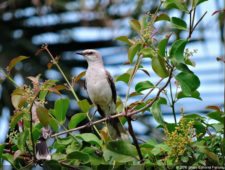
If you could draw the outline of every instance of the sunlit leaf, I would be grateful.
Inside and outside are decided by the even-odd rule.
[[[140,49],[141,45],[140,43],[137,43],[133,45],[129,48],[128,53],[128,58],[130,63],[132,63],[134,59],[135,56]]]
[[[161,13],[163,14],[158,15],[155,20],[155,22],[160,21],[170,21],[170,17],[165,13]]]
[[[87,116],[86,113],[76,113],[76,114],[72,116],[70,120],[68,125],[69,129],[74,128],[81,122],[86,119]]]
[[[95,135],[91,133],[84,133],[76,135],[76,137],[81,139],[86,142],[89,143],[100,146],[102,145],[102,141]]]
[[[175,63],[180,63],[184,62],[184,50],[186,45],[188,41],[186,40],[180,39],[178,40],[177,40],[173,43],[171,48],[170,51],[170,56]]]
[[[54,108],[54,112],[53,113],[56,119],[62,124],[65,122],[66,116],[67,111],[69,107],[69,99],[67,98],[63,98],[58,100],[55,102]]]
[[[152,60],[152,67],[155,73],[162,78],[165,78],[169,76],[169,73],[166,67],[166,63],[164,59],[165,58],[163,58],[159,56],[155,57],[153,57]]]
[[[188,11],[189,13],[188,8],[185,1],[177,0],[166,0],[164,3],[165,8],[172,9],[170,8],[175,8],[185,12],[188,13]]]
[[[11,60],[9,64],[6,69],[7,69],[8,73],[9,72],[13,69],[11,68],[14,68],[16,64],[30,57],[24,56],[19,56]]]
[[[164,57],[166,56],[166,47],[169,39],[168,38],[164,38],[166,39],[163,39],[159,42],[158,47],[158,52],[159,56]]]
[[[185,96],[191,96],[193,92],[197,90],[200,85],[200,81],[198,77],[194,74],[192,73],[182,72],[175,76],[176,79],[179,83],[181,87],[182,91]]]
[[[153,49],[149,48],[144,48],[142,49],[141,49],[140,53],[142,54],[145,59],[145,57],[148,58],[146,57],[151,58],[155,55]]]
[[[115,39],[116,40],[117,40],[125,43],[129,45],[129,46],[133,44],[134,43],[130,40],[129,40],[127,36],[120,36]]]
[[[138,92],[138,93],[147,89],[152,88],[154,87],[154,83],[153,85],[150,81],[144,81],[137,83],[135,87],[136,92]]]
[[[107,149],[108,149],[114,152],[124,155],[136,157],[137,153],[137,151],[134,145],[133,145],[126,141],[120,140],[116,140],[118,141],[112,141],[106,144],[108,145],[106,145]]]
[[[91,107],[91,106],[88,101],[89,100],[86,99],[78,101],[78,105],[82,111],[82,112],[87,113]]]
[[[130,74],[129,73],[125,73],[121,75],[116,78],[116,81],[121,81],[127,84],[128,84],[130,78]]]
[[[138,20],[134,19],[131,19],[130,21],[130,25],[132,28],[134,30],[138,33],[140,33],[141,29],[141,26]]]

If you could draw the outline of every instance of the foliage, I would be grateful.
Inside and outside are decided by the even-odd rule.
[[[49,80],[41,81],[40,76],[32,77],[28,77],[32,84],[17,87],[11,95],[11,102],[15,109],[10,122],[10,132],[8,136],[8,142],[0,145],[0,167],[6,159],[13,167],[18,168],[33,166],[37,163],[47,167],[67,167],[74,168],[78,167],[99,169],[106,168],[131,168],[136,166],[140,169],[158,166],[173,169],[178,165],[200,166],[213,165],[224,166],[225,148],[224,131],[225,116],[224,112],[214,105],[207,108],[214,110],[205,116],[198,114],[183,114],[179,122],[176,121],[176,115],[174,108],[177,101],[186,97],[201,100],[198,90],[201,82],[198,77],[189,67],[194,65],[190,57],[194,54],[185,48],[191,37],[193,32],[203,17],[200,18],[198,22],[195,22],[195,13],[193,13],[197,6],[204,2],[203,0],[194,0],[190,7],[184,1],[172,0],[168,0],[160,5],[154,14],[146,15],[141,20],[132,19],[129,24],[135,33],[135,37],[131,38],[124,36],[116,38],[126,44],[128,48],[128,59],[130,68],[124,73],[117,77],[117,81],[124,81],[127,85],[127,93],[125,102],[117,101],[117,109],[121,112],[109,118],[112,119],[117,117],[124,118],[128,122],[128,126],[133,142],[120,140],[114,141],[110,140],[106,129],[97,127],[96,124],[103,123],[107,118],[92,122],[88,112],[93,106],[86,100],[80,100],[58,63],[58,58],[53,57],[46,44],[39,51],[46,51],[51,58],[51,66],[55,65],[59,70],[66,81],[66,85],[61,85],[55,80]],[[136,137],[132,130],[131,118],[135,115],[146,111],[150,111],[162,130],[165,132],[165,140],[159,143],[149,139],[141,144],[137,143]],[[52,159],[49,161],[37,161],[35,158],[35,146],[41,134],[41,128],[49,125],[53,131],[52,138],[49,148],[52,152]],[[169,22],[174,31],[180,30],[187,32],[187,38],[175,40],[174,42],[170,40],[171,34],[161,39],[156,34],[155,22],[165,22]],[[81,111],[68,118],[68,109],[71,102],[67,97],[61,97],[55,101],[53,109],[48,106],[48,95],[54,93],[61,96],[64,91],[68,91],[72,93]],[[166,14],[160,14],[161,5],[167,8],[174,8],[184,12],[190,16],[190,25],[187,25],[186,21],[176,17],[171,17]],[[144,71],[147,75],[156,74],[159,79],[158,83],[154,84],[150,81],[151,77],[135,84],[135,92],[130,92],[133,81],[138,70]],[[165,121],[161,109],[162,104],[170,105],[173,113],[175,123],[169,123]],[[38,122],[33,124],[32,113],[32,108],[37,100],[43,104],[37,107]],[[28,58],[24,56],[21,56],[12,60],[7,68],[9,73],[17,63]],[[88,127],[93,127],[92,133],[71,133]],[[137,95],[141,96],[142,100],[137,100],[128,105],[128,100]],[[171,86],[172,80],[176,80],[176,93],[173,95]],[[145,68],[141,64],[144,58],[149,60],[149,67]],[[74,79],[76,83],[84,74],[83,72]],[[9,74],[4,72],[7,77],[13,82]],[[150,95],[153,91],[157,92],[155,96]],[[89,123],[81,125],[84,121],[89,121]],[[169,49],[169,41],[172,44]],[[212,124],[210,120],[214,120]]]

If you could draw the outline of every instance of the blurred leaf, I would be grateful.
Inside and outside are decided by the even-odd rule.
[[[46,161],[44,161],[43,165],[43,169],[54,169],[61,170],[62,165],[60,165],[60,163],[56,160],[59,160],[57,156],[57,159],[56,157],[53,153],[54,156],[52,156],[52,160]],[[65,158],[65,156],[63,153],[62,156],[63,157]]]
[[[170,21],[170,17],[165,13],[161,13],[163,14],[160,14],[156,17],[155,22],[160,21]]]
[[[165,58],[163,58],[159,56],[155,57],[153,57],[152,60],[152,67],[155,73],[162,78],[165,78],[169,76],[169,75],[168,71],[166,67],[166,63],[164,59]]]
[[[198,150],[206,155],[207,155],[208,158],[214,161],[218,164],[219,164],[219,159],[217,155],[206,148],[207,147],[202,146],[198,146]]]
[[[0,144],[0,159],[2,157],[3,151],[5,147],[5,145],[4,144]]]
[[[8,153],[6,153],[2,154],[2,156],[3,160],[7,160],[11,165],[14,165],[14,160],[13,155],[12,155]]]
[[[67,159],[72,160],[70,159],[75,159],[80,161],[84,163],[87,163],[89,161],[89,157],[88,154],[85,153],[80,151],[75,151],[67,155]]]
[[[186,40],[178,39],[180,40],[177,40],[173,43],[171,48],[170,51],[170,56],[175,63],[175,64],[178,63],[183,63],[184,61],[184,50],[186,45],[188,41]]]
[[[132,29],[136,31],[138,33],[140,33],[141,29],[141,26],[138,20],[135,19],[131,19],[130,21],[130,25]]]
[[[72,152],[80,150],[82,146],[82,144],[75,140],[73,142],[68,145],[66,149],[66,153],[68,154]]]
[[[135,56],[140,49],[141,45],[140,43],[137,43],[133,45],[129,48],[128,53],[128,58],[130,63],[132,63],[134,59]]]
[[[86,113],[90,111],[88,110],[92,107],[91,106],[88,101],[89,100],[86,99],[78,101],[78,105],[79,107],[82,111],[82,112]]]
[[[221,112],[220,107],[211,105],[209,106],[207,106],[206,109],[209,109],[214,110],[220,112],[220,110]]]
[[[143,57],[147,57],[152,58],[154,56],[154,52],[153,49],[149,48],[142,48],[140,52],[143,56]]]
[[[175,0],[166,0],[164,3],[165,8],[169,9],[174,8],[178,9],[187,13],[189,12],[186,3],[185,5],[186,2],[185,1]]]
[[[170,150],[169,146],[165,144],[156,144],[152,150],[152,153],[155,155],[162,155],[166,152],[169,152]]]
[[[144,81],[137,83],[135,87],[135,91],[139,93],[140,92],[150,88],[153,88],[154,87],[154,83],[153,85],[150,81]]]
[[[32,135],[35,143],[36,141],[37,143],[37,141],[39,138],[41,134],[41,130],[43,126],[39,123],[35,125],[34,126],[32,131]]]
[[[19,133],[17,142],[19,143],[17,145],[20,151],[25,151],[25,144],[27,140],[29,133],[27,128],[26,130],[21,133]]]
[[[70,120],[68,125],[69,129],[75,128],[79,123],[86,119],[87,116],[86,113],[76,113],[76,114],[72,116]]]
[[[20,121],[24,114],[25,113],[21,111],[17,111],[11,118],[10,125],[10,129],[13,130],[18,122]]]
[[[144,94],[137,92],[133,92],[129,94],[129,97],[134,97],[139,96]]]
[[[55,103],[54,107],[54,111],[53,113],[55,117],[59,122],[61,124],[63,124],[65,122],[66,116],[67,111],[69,107],[69,99],[67,98],[61,98],[63,99],[58,99]]]
[[[197,90],[192,92],[188,95],[186,95],[182,92],[184,91],[182,91],[177,94],[177,98],[179,99],[184,98],[194,98],[200,100],[202,100],[201,96],[200,98],[200,94]]]
[[[30,57],[23,56],[19,56],[11,60],[9,64],[6,69],[7,69],[8,73],[9,72],[13,69],[11,68],[14,68],[16,64]]]
[[[181,19],[176,17],[172,17],[171,20],[171,22],[175,28],[182,30],[187,30],[187,25],[185,21]]]
[[[176,68],[181,71],[184,72],[193,73],[188,67],[187,65],[183,63],[180,63],[176,65]]]
[[[129,73],[125,73],[121,75],[116,78],[116,81],[121,81],[127,84],[128,84],[130,78],[130,74]]]
[[[76,135],[77,138],[79,138],[84,141],[88,143],[89,143],[100,146],[101,148],[102,142],[96,135],[95,135],[91,133],[84,133]]]
[[[77,75],[77,76],[73,78],[73,82],[74,84],[78,82],[81,78],[85,76],[86,72],[87,71],[82,71],[82,72]]]
[[[192,60],[190,58],[186,58],[184,59],[185,63],[185,64],[195,67],[196,65],[196,63]]]
[[[94,148],[90,147],[86,147],[81,151],[88,154],[89,156],[90,163],[93,165],[99,165],[105,163],[106,163],[102,156],[102,152],[101,154],[102,151],[100,151]]]
[[[197,90],[200,85],[200,81],[198,77],[194,74],[192,73],[182,72],[175,76],[176,79],[179,83],[181,87],[182,91],[185,96],[189,96],[193,95],[193,92]]]
[[[133,43],[132,44],[131,40],[129,40],[127,36],[120,36],[115,39],[116,40],[117,40],[125,43],[129,45],[130,47]]]
[[[45,107],[41,106],[38,106],[36,110],[37,114],[37,116],[40,122],[43,126],[47,126],[49,124],[49,120],[50,118],[48,112],[48,111]]]
[[[166,39],[161,40],[158,45],[158,53],[160,57],[165,57],[166,55],[166,47],[168,43],[168,38],[164,38]]]
[[[193,6],[196,7],[198,5],[199,5],[204,2],[209,1],[207,0],[194,0],[196,1],[192,1],[194,2]]]
[[[49,123],[49,124],[53,131],[56,132],[59,130],[58,127],[59,129],[57,121],[53,118],[51,117],[50,116]]]
[[[167,104],[167,102],[165,98],[160,98],[155,102],[154,103],[150,109],[151,112],[155,120],[161,125],[165,125],[166,122],[164,121],[161,110],[160,105],[163,104]]]
[[[18,88],[16,89],[15,89],[11,95],[11,100],[12,104],[15,109],[18,109],[24,105],[27,101],[27,99],[23,96],[25,92],[24,89]]]
[[[62,153],[53,153],[52,155],[52,159],[53,161],[58,160],[65,160],[67,155]],[[51,166],[50,170],[52,168]]]
[[[149,71],[144,68],[139,68],[139,70],[140,70],[146,74],[146,75],[150,77],[150,73],[148,72]]]
[[[215,112],[211,112],[207,114],[208,117],[215,120],[219,121],[220,123],[224,124],[224,120],[222,116],[223,114],[223,112],[217,111],[213,111]]]

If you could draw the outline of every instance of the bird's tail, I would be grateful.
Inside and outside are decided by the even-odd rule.
[[[106,122],[109,135],[110,136],[112,140],[116,140],[120,139],[125,140],[129,140],[129,137],[126,131],[122,125],[119,119],[120,118],[114,118],[116,119],[111,119]]]
[[[51,159],[51,155],[50,155],[46,141],[47,140],[42,137],[40,137],[36,145],[36,159],[39,160],[49,160]]]
[[[37,144],[36,145],[36,156],[37,160],[50,160],[51,158],[51,154],[50,154],[48,149],[47,142],[46,142],[48,137],[50,136],[51,132],[50,128],[48,127],[44,127],[41,129],[42,131],[41,137],[38,140]]]

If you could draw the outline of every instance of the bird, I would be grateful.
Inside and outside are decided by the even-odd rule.
[[[82,51],[76,52],[77,54],[82,55],[87,62],[88,63],[88,67],[86,71],[85,78],[85,84],[88,95],[93,104],[96,106],[99,113],[103,118],[108,117],[109,117],[116,114],[116,103],[117,97],[116,88],[112,77],[109,72],[105,69],[103,62],[103,60],[101,54],[97,50],[91,49],[87,49]],[[119,118],[111,119],[109,118],[106,122],[107,127],[109,136],[112,140],[118,140],[120,139],[125,140],[129,140],[129,137],[126,131],[120,121]]]
[[[49,126],[43,126],[41,129],[41,134],[36,144],[36,148],[35,146],[36,151],[36,155],[35,155],[37,160],[51,160],[51,154],[49,152],[47,144],[47,140],[51,134],[51,130],[50,130]],[[39,101],[34,101],[34,102],[31,109],[32,119],[32,123],[35,125],[39,123],[40,123],[38,116],[38,112],[37,109],[40,108],[44,108],[44,104]]]

